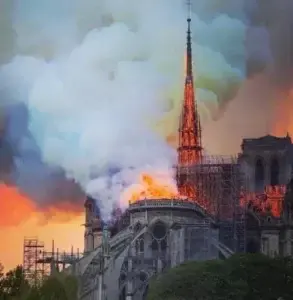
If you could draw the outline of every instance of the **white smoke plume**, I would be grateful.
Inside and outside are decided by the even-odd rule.
[[[176,158],[175,150],[168,146],[163,136],[156,133],[154,125],[168,115],[174,116],[170,127],[163,130],[166,135],[174,131],[182,97],[184,68],[183,64],[186,33],[186,4],[180,0],[152,0],[148,1],[126,0],[24,0],[15,1],[11,13],[11,28],[14,35],[14,58],[1,67],[0,90],[4,91],[10,103],[24,103],[28,110],[29,130],[40,150],[42,161],[49,165],[63,168],[68,176],[78,181],[87,191],[98,199],[104,217],[108,219],[114,203],[118,201],[123,189],[136,181],[140,172],[157,168],[169,175]],[[203,4],[194,5],[193,23],[195,63],[195,71],[199,87],[197,91],[203,112],[213,114],[222,103],[216,92],[226,91],[231,83],[238,85],[244,75],[244,46],[245,26],[240,17],[222,13],[209,20],[208,10]],[[27,140],[24,147],[31,147]],[[232,52],[231,43],[235,46]]]

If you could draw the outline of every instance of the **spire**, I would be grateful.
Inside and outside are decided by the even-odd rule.
[[[192,59],[192,50],[191,27],[191,4],[189,0],[188,5],[189,12],[187,20],[187,32],[186,55],[186,68],[184,92],[184,98],[182,110],[180,118],[179,131],[178,159],[177,178],[178,189],[181,194],[195,200],[196,197],[195,192],[192,182],[191,176],[193,167],[202,161],[201,127],[199,114],[197,108],[197,104],[193,80]]]
[[[189,6],[189,14],[187,20],[188,25],[187,34],[187,47],[186,56],[187,54],[186,61],[186,77],[191,80],[193,78],[192,65],[192,49],[191,30],[191,6],[190,1],[188,2]]]

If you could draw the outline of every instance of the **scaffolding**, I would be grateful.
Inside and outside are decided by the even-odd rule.
[[[59,249],[55,249],[54,241],[52,241],[52,251],[45,251],[45,247],[43,242],[39,241],[37,237],[31,238],[25,238],[23,246],[23,270],[25,279],[32,285],[36,286],[40,284],[46,277],[55,272],[63,271],[70,266],[74,266],[77,261],[84,255],[77,248],[77,252],[73,252],[73,247],[71,248],[71,252],[59,251]]]
[[[41,265],[37,264],[37,262],[41,256],[44,250],[44,243],[40,242],[36,237],[31,237],[33,238],[25,238],[24,240],[23,251],[23,270],[25,279],[31,284],[33,285],[37,285],[42,277],[43,275],[43,270]]]
[[[245,207],[241,206],[240,198],[246,188],[244,177],[241,172],[241,168],[239,163],[237,157],[218,156],[204,156],[201,163],[190,167],[184,167],[189,183],[193,185],[196,192],[196,199],[188,199],[188,201],[194,201],[206,210],[207,214],[211,215],[218,222],[220,229],[220,242],[224,244],[235,252],[245,252],[246,229],[245,222]]]

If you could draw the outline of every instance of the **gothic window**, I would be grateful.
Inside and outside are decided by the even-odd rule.
[[[279,184],[279,163],[277,158],[273,158],[271,161],[270,168],[270,183],[273,187],[274,186]]]
[[[141,239],[137,239],[135,243],[135,250],[137,254],[145,252],[144,251],[144,240],[142,237]]]
[[[166,227],[163,222],[157,222],[154,227],[153,230],[153,237],[156,239],[163,239],[166,235],[167,232]]]
[[[154,251],[162,252],[166,251],[167,247],[167,228],[165,224],[163,222],[159,221],[153,226],[152,231],[152,240],[151,249]]]
[[[139,251],[139,240],[136,240],[135,243],[135,252],[138,253]]]
[[[158,251],[159,247],[158,242],[157,240],[153,240],[151,245],[151,249],[154,251]]]
[[[141,239],[139,245],[139,250],[140,252],[144,252],[144,241],[145,240]]]
[[[264,189],[265,173],[264,163],[262,158],[258,158],[256,161],[255,168],[255,188],[257,191],[261,191]]]

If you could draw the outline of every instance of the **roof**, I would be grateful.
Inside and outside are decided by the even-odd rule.
[[[247,138],[243,139],[241,147],[242,147],[242,151],[244,151],[253,148],[262,148],[260,149],[269,148],[274,148],[281,149],[288,148],[292,147],[292,142],[291,138],[288,133],[287,136],[283,137],[279,137],[271,135],[267,135],[262,137],[256,138]]]

